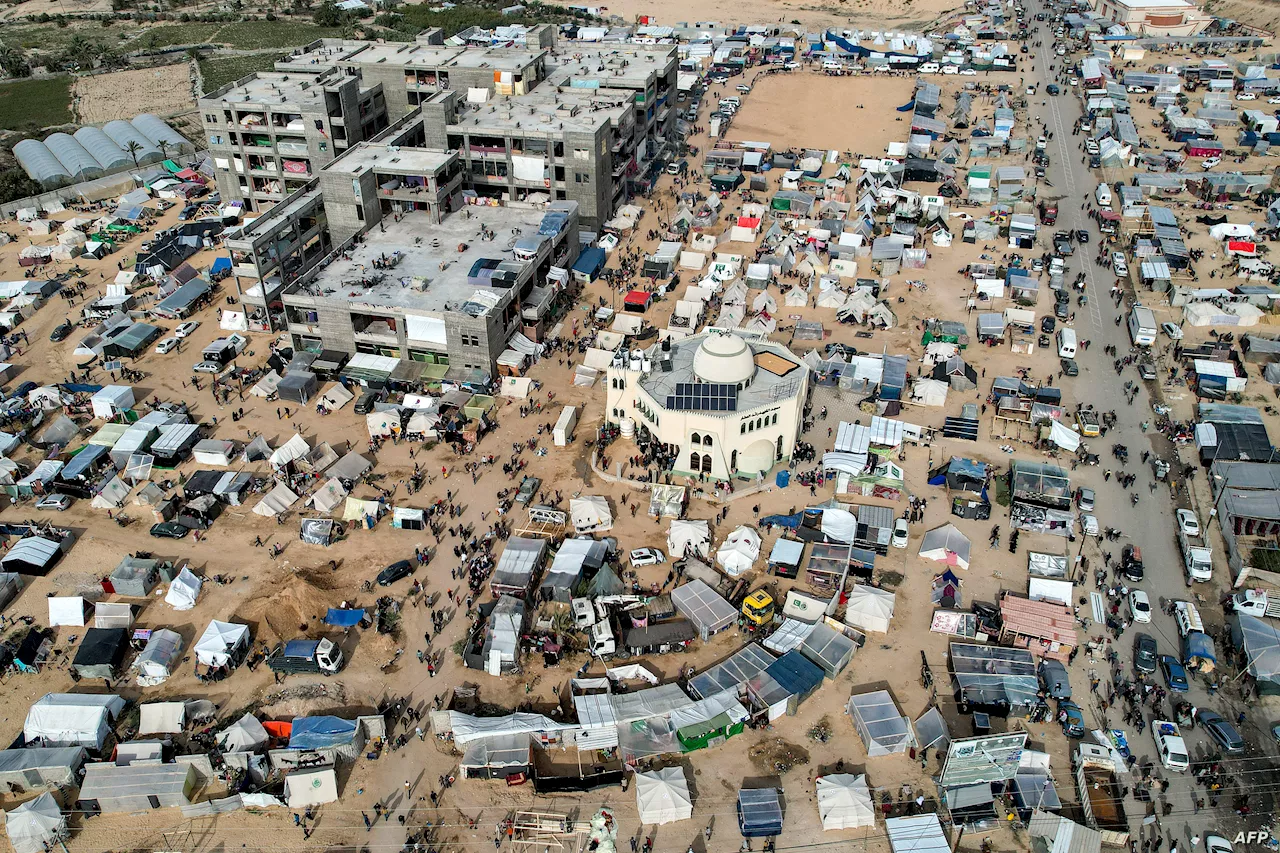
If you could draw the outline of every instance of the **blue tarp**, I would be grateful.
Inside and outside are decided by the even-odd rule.
[[[1183,662],[1189,665],[1198,660],[1216,662],[1216,653],[1212,639],[1203,632],[1193,631],[1186,635],[1183,642],[1184,650]]]
[[[96,461],[107,454],[112,449],[104,445],[90,444],[79,451],[63,468],[59,473],[59,478],[65,481],[69,481],[87,473]]]
[[[591,247],[582,252],[572,268],[573,272],[586,275],[594,280],[606,263],[606,252],[600,247]]]
[[[101,390],[103,386],[99,385],[72,383],[63,383],[57,387],[69,393],[96,393]]]
[[[210,269],[210,274],[215,274],[224,271],[229,271],[232,267],[232,260],[228,257],[217,257],[214,261]]]
[[[761,521],[764,525],[771,525],[791,529],[796,529],[800,526],[803,513],[796,513],[792,515],[772,515],[764,517]]]
[[[803,698],[809,694],[823,683],[824,674],[822,669],[805,657],[797,649],[786,653],[766,669],[766,673],[791,694]]]
[[[354,739],[357,728],[356,722],[332,716],[296,717],[292,723],[292,729],[288,749],[317,749],[348,744]]]
[[[352,627],[358,625],[364,617],[365,613],[364,609],[349,609],[329,608],[326,616],[323,620],[325,624],[341,627]]]

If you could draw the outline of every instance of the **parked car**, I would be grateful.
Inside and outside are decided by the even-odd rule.
[[[1055,331],[1057,320],[1051,316],[1046,316],[1041,319],[1040,328],[1043,333],[1051,334]]]
[[[959,71],[960,76],[977,76],[977,71],[973,68],[964,68]]]
[[[1047,94],[1052,96],[1060,94],[1060,87],[1056,84],[1048,84],[1046,87]]]
[[[1195,512],[1189,509],[1178,509],[1175,513],[1179,530],[1185,535],[1191,537],[1195,537],[1200,535],[1201,529]]]
[[[907,547],[909,539],[909,530],[906,518],[898,518],[892,533],[891,543],[893,547],[905,549]]]
[[[1221,156],[1212,156],[1204,159],[1201,163],[1202,170],[1210,170],[1221,162]]]
[[[1256,93],[1250,92],[1240,92],[1234,97],[1239,101],[1251,101],[1257,99]]]
[[[1128,276],[1128,270],[1127,263],[1122,252],[1113,252],[1111,258],[1113,271],[1117,277]]]
[[[1156,379],[1156,373],[1153,366],[1147,362],[1143,362],[1138,365],[1138,371],[1142,379],[1150,381]]]
[[[522,479],[515,498],[516,502],[522,504],[527,504],[532,501],[538,490],[541,484],[540,478],[527,475]]]
[[[1094,510],[1096,497],[1095,493],[1092,489],[1085,487],[1077,487],[1075,494],[1075,501],[1077,505],[1082,511],[1091,512]]]
[[[179,324],[175,329],[173,334],[175,338],[183,339],[192,334],[200,325],[200,321],[189,321]]]
[[[225,365],[216,361],[202,361],[192,366],[193,372],[202,373],[217,374],[221,372]]]
[[[1225,837],[1215,834],[1209,834],[1205,838],[1206,853],[1234,853],[1232,845]]]
[[[54,511],[63,512],[70,507],[73,500],[70,496],[63,494],[53,494],[42,498],[35,506],[36,510]]]
[[[666,560],[665,556],[661,550],[649,547],[642,547],[631,551],[629,555],[632,567],[636,568],[664,563]]]
[[[1163,322],[1160,326],[1161,329],[1169,339],[1175,341],[1184,339],[1184,332],[1179,326],[1171,322]]]
[[[187,204],[182,210],[179,215],[179,220],[184,221],[188,220],[194,217],[199,210],[199,205],[195,204]]]
[[[1151,609],[1149,597],[1145,591],[1135,589],[1130,591],[1128,599],[1128,604],[1132,618],[1135,623],[1151,623]]]
[[[1126,579],[1134,583],[1142,581],[1144,575],[1144,567],[1141,550],[1138,546],[1128,544],[1122,549],[1121,560],[1121,569]]]
[[[1235,726],[1215,712],[1201,708],[1196,711],[1196,720],[1199,724],[1222,749],[1226,753],[1241,753],[1245,751],[1245,742]]]
[[[178,348],[179,343],[179,339],[172,337],[162,339],[155,347],[154,350],[157,354],[166,354]]]
[[[1165,681],[1170,690],[1177,692],[1188,692],[1189,686],[1186,671],[1178,659],[1170,655],[1161,655],[1160,660],[1160,667]]]
[[[54,342],[59,342],[65,340],[75,328],[73,324],[69,321],[65,321],[53,330],[50,335],[50,340]]]
[[[1135,636],[1134,645],[1133,662],[1136,670],[1141,673],[1150,674],[1156,672],[1158,659],[1158,650],[1156,640],[1146,633],[1139,633]]]
[[[366,415],[373,411],[377,403],[384,401],[387,397],[386,391],[381,389],[373,389],[363,393],[357,401],[353,412],[358,415]]]
[[[413,573],[413,564],[407,560],[402,560],[385,567],[377,576],[376,581],[379,586],[388,586],[401,579],[407,577]]]
[[[1060,369],[1063,375],[1067,377],[1075,377],[1079,375],[1079,368],[1077,362],[1071,358],[1064,357],[1060,359]]]
[[[736,90],[740,93],[745,94],[752,92],[752,86],[744,84],[739,84],[736,86]]]
[[[151,527],[149,531],[151,537],[173,539],[182,539],[186,537],[190,531],[187,527],[176,522],[159,522]]]

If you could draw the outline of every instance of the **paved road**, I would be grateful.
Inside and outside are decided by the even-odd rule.
[[[1125,324],[1115,325],[1118,313],[1109,292],[1114,279],[1110,271],[1093,263],[1101,236],[1081,204],[1091,198],[1099,178],[1088,169],[1081,146],[1084,136],[1072,136],[1072,129],[1083,109],[1077,94],[1064,84],[1058,97],[1043,95],[1046,84],[1054,80],[1050,65],[1060,68],[1065,60],[1052,54],[1052,23],[1039,23],[1036,69],[1027,79],[1040,85],[1029,112],[1040,117],[1051,133],[1049,179],[1054,185],[1046,194],[1064,193],[1057,228],[1088,228],[1093,240],[1079,249],[1068,266],[1067,282],[1082,270],[1086,274],[1088,306],[1075,308],[1077,337],[1093,341],[1089,349],[1079,353],[1080,377],[1066,380],[1067,396],[1118,413],[1119,425],[1090,445],[1103,459],[1097,468],[1080,467],[1072,482],[1097,490],[1097,516],[1102,526],[1114,526],[1128,534],[1121,542],[1103,542],[1103,548],[1117,557],[1125,541],[1141,546],[1147,575],[1137,587],[1148,592],[1156,612],[1152,624],[1129,628],[1115,645],[1127,677],[1132,675],[1132,641],[1139,628],[1156,638],[1161,653],[1180,654],[1179,637],[1172,619],[1160,609],[1161,602],[1188,597],[1175,536],[1174,503],[1165,484],[1150,492],[1151,468],[1138,464],[1143,449],[1170,458],[1175,452],[1161,436],[1142,433],[1140,422],[1153,417],[1151,389],[1131,367],[1118,376],[1104,346],[1113,344],[1123,356],[1132,347]],[[1192,802],[1193,790],[1204,799],[1204,789],[1196,786],[1190,773],[1171,773],[1159,767],[1149,727],[1140,735],[1113,709],[1105,719],[1097,697],[1091,695],[1085,718],[1099,727],[1107,723],[1128,730],[1130,742],[1140,761],[1155,761],[1159,775],[1170,783],[1165,795],[1173,810],[1160,824],[1167,850],[1171,840],[1187,852],[1190,837],[1216,831],[1232,838],[1239,829],[1258,829],[1263,818],[1240,819],[1231,809],[1229,797],[1215,809],[1196,810]],[[1228,689],[1211,698],[1204,680],[1193,679],[1189,699],[1195,706],[1212,708],[1233,721],[1242,707],[1237,693]],[[1132,491],[1123,490],[1114,478],[1104,483],[1103,469],[1114,463],[1110,448],[1117,442],[1130,448],[1129,471],[1139,475]],[[1227,762],[1245,787],[1266,788],[1270,773],[1267,763],[1258,764],[1255,753],[1241,760]],[[1087,690],[1087,672],[1093,668],[1106,683],[1108,668],[1105,660],[1089,661],[1082,652],[1072,673],[1077,695]],[[1220,574],[1212,584],[1197,585],[1194,591],[1204,596],[1206,618],[1217,623],[1222,614],[1215,602],[1226,580]],[[1215,754],[1214,743],[1198,728],[1185,734],[1193,760]],[[1146,807],[1129,796],[1125,804],[1136,834]],[[1123,385],[1131,381],[1143,386],[1132,405],[1127,405]],[[1039,3],[1031,3],[1028,12],[1046,11]],[[1097,556],[1098,549],[1089,543],[1084,554]],[[1255,814],[1262,811],[1260,797],[1253,798]],[[1147,834],[1136,838],[1151,838],[1156,827],[1147,827]],[[1092,578],[1086,580],[1084,594],[1093,589]],[[1131,493],[1139,494],[1138,504],[1131,504]],[[1189,450],[1184,457],[1190,463],[1194,454]],[[1201,513],[1202,524],[1208,523],[1207,513]],[[1090,637],[1102,634],[1093,626]]]

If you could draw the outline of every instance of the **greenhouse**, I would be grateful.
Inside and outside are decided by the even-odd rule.
[[[153,114],[143,113],[135,117],[130,123],[144,136],[158,147],[163,143],[169,153],[191,153],[194,149],[193,145],[165,122]]]
[[[132,165],[132,159],[124,150],[100,129],[95,127],[82,127],[73,134],[73,138],[93,157],[104,170],[114,170],[128,167]]]
[[[129,154],[130,162],[134,162],[134,154],[129,152],[129,143],[135,143],[139,146],[136,152],[136,162],[140,167],[164,160],[164,155],[150,139],[127,121],[118,119],[107,123],[103,128],[103,132],[124,151]]]
[[[88,180],[102,176],[103,170],[96,159],[70,135],[65,133],[55,133],[44,139],[44,144],[65,167],[75,181]]]
[[[16,160],[31,178],[47,189],[54,188],[70,181],[71,175],[54,154],[40,140],[26,139],[15,144],[12,150]]]

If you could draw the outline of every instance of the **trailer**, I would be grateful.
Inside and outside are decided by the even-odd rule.
[[[1129,822],[1124,810],[1118,769],[1109,749],[1089,743],[1082,743],[1077,746],[1074,756],[1074,766],[1081,808],[1084,814],[1086,825],[1098,831],[1104,844],[1128,848],[1130,841]]]
[[[553,438],[556,447],[565,447],[572,441],[574,432],[578,419],[578,408],[573,406],[565,406],[562,411],[554,427]]]

